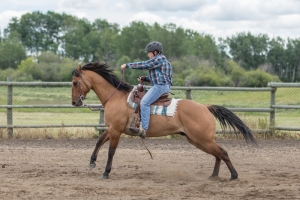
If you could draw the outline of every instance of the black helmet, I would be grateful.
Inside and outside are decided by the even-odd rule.
[[[162,53],[163,49],[162,44],[160,42],[154,41],[152,42],[151,42],[146,46],[145,51],[148,52],[154,52],[156,50],[160,53]]]

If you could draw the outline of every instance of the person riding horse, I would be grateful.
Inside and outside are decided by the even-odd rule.
[[[256,145],[256,141],[251,130],[242,120],[231,111],[224,107],[216,105],[206,105],[198,103],[192,100],[182,99],[176,103],[176,112],[170,117],[155,114],[151,115],[150,125],[147,133],[147,137],[156,137],[179,134],[185,136],[187,141],[199,149],[215,157],[215,163],[211,177],[218,177],[221,164],[221,161],[224,161],[229,170],[231,175],[230,180],[234,180],[238,178],[238,174],[233,165],[226,150],[217,144],[215,140],[216,126],[216,118],[219,122],[222,129],[230,128],[236,134],[240,134],[245,138],[246,142],[250,142]],[[109,141],[108,156],[104,173],[103,172],[102,179],[108,179],[112,168],[112,162],[122,134],[133,135],[130,131],[130,121],[134,108],[129,106],[127,100],[134,87],[120,80],[109,66],[105,63],[96,62],[87,64],[82,67],[78,66],[72,73],[72,105],[77,107],[82,106],[87,94],[93,89],[105,109],[104,121],[107,129],[98,140],[90,159],[89,170],[95,168],[98,154],[100,149],[105,143]]]
[[[144,70],[149,70],[149,75],[145,77],[139,77],[138,80],[140,82],[145,81],[150,83],[152,87],[149,89],[142,99],[140,103],[141,109],[141,119],[143,131],[139,136],[145,139],[150,121],[150,105],[154,102],[163,94],[170,92],[170,87],[172,84],[172,66],[165,56],[162,54],[163,48],[161,42],[153,41],[146,45],[145,52],[149,53],[148,54],[149,60],[145,61],[138,62],[128,63],[121,65],[121,69],[129,68],[133,69]],[[134,134],[139,134],[139,129],[134,127],[130,127],[130,131]]]

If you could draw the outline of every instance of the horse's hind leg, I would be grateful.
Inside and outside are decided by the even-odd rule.
[[[106,130],[103,135],[99,138],[96,144],[96,146],[92,154],[90,162],[89,169],[90,170],[94,168],[95,168],[96,165],[95,162],[97,158],[98,154],[99,151],[101,146],[106,142],[109,140],[108,133]]]
[[[231,176],[230,180],[233,180],[238,178],[238,174],[234,167],[233,166],[227,152],[221,147],[217,144],[216,145],[215,141],[203,143],[197,143],[193,141],[189,138],[187,136],[188,141],[195,146],[205,152],[214,156],[216,160],[215,159],[215,164],[213,172],[211,176],[212,177],[218,177],[220,168],[221,160],[223,160],[227,166],[231,174]]]
[[[231,174],[231,176],[230,180],[233,180],[238,178],[238,174],[234,167],[233,166],[226,150],[225,150],[221,147],[215,143],[213,144],[215,144],[213,148],[215,148],[217,149],[214,149],[212,155],[214,155],[216,159],[215,164],[214,170],[212,175],[211,176],[211,177],[215,177],[218,176],[220,167],[221,160],[223,160],[227,166]]]

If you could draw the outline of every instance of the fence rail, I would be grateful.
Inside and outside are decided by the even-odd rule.
[[[276,110],[289,109],[300,109],[300,105],[276,105],[275,100],[277,88],[300,88],[300,83],[274,83],[272,82],[268,84],[268,87],[258,88],[230,87],[176,87],[172,86],[171,89],[174,90],[185,91],[185,99],[192,99],[192,91],[217,91],[250,92],[270,92],[270,99],[268,108],[262,108],[258,107],[252,108],[244,108],[226,107],[230,110],[234,112],[258,112],[269,113],[269,127],[263,130],[259,129],[253,131],[260,132],[273,132],[277,130],[299,131],[300,127],[279,126],[275,126],[276,122]],[[74,127],[95,127],[99,129],[106,129],[103,120],[103,115],[104,111],[102,108],[100,111],[100,117],[99,124],[81,124],[55,124],[33,125],[23,125],[13,124],[13,110],[16,109],[52,108],[53,109],[59,108],[78,109],[69,104],[54,104],[48,105],[44,104],[32,105],[13,105],[13,88],[16,87],[67,87],[65,86],[71,87],[71,83],[67,82],[12,82],[9,78],[7,82],[0,82],[0,86],[3,86],[7,87],[7,100],[5,106],[4,104],[0,105],[0,109],[6,109],[7,121],[6,125],[0,125],[0,128],[5,128],[8,130],[8,134],[12,137],[14,128],[51,128]],[[99,104],[91,104],[91,106],[99,106]]]

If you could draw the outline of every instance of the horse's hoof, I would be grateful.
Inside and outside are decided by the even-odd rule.
[[[231,177],[229,180],[229,181],[238,180],[238,179],[237,175],[236,177]]]
[[[109,175],[102,175],[101,179],[108,179],[109,177]]]
[[[96,167],[96,164],[95,163],[91,163],[89,166],[89,170],[88,168],[89,171]]]

